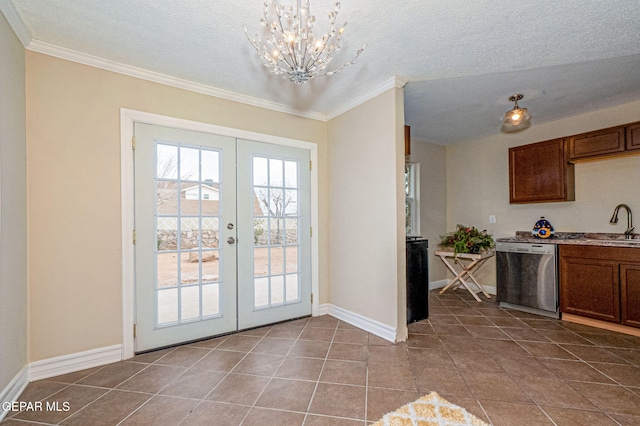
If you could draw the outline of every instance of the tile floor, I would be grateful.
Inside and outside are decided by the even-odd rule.
[[[640,425],[640,338],[498,308],[493,300],[477,303],[467,293],[460,290],[440,296],[435,291],[430,294],[430,319],[409,325],[410,337],[406,343],[392,344],[329,316],[309,318],[138,356],[131,360],[31,383],[22,396],[22,401],[46,401],[69,402],[69,411],[11,413],[1,425],[48,424],[83,425],[366,425],[380,418],[383,414],[434,390],[453,403],[459,404],[486,421],[496,425]]]

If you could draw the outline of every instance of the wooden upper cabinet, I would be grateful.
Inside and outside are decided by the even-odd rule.
[[[410,126],[406,125],[405,124],[404,129],[405,155],[405,156],[409,156],[411,153],[411,143],[410,130]]]
[[[625,152],[625,126],[610,128],[582,134],[568,137],[569,149],[569,156],[570,160],[583,159],[594,157],[619,154]]]
[[[633,150],[640,150],[640,123],[631,124],[626,126],[626,149],[630,151]]]
[[[568,163],[566,143],[563,139],[557,139],[516,147],[509,149],[509,173],[510,203],[533,203],[563,201],[571,201],[575,200],[574,181],[574,170],[573,165]]]

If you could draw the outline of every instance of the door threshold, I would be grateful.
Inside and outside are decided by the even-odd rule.
[[[313,315],[306,315],[285,320],[239,330],[232,331],[220,334],[192,340],[151,349],[133,353],[136,355],[142,355],[150,353],[168,349],[192,344],[212,339],[226,336],[233,335],[260,328],[270,326],[281,324],[298,320],[311,317]]]

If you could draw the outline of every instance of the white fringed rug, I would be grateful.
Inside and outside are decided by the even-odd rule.
[[[464,426],[468,425],[473,426],[488,426],[488,424],[469,413],[465,409],[455,405],[442,398],[435,391],[411,403],[406,405],[391,413],[387,414],[372,426]]]

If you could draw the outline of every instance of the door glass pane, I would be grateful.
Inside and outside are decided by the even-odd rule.
[[[281,275],[277,276],[271,276],[271,305],[278,305],[284,303],[284,276]]]
[[[220,254],[219,250],[202,250],[202,282],[217,282],[220,280],[219,275],[219,258]]]
[[[180,246],[182,250],[197,249],[199,246],[199,217],[182,217],[180,221]]]
[[[220,184],[203,184],[201,187],[200,199],[201,213],[202,215],[211,216],[215,216],[219,215],[221,199],[220,201]]]
[[[299,297],[298,274],[290,274],[286,276],[286,302],[295,302],[299,301]]]
[[[258,246],[266,245],[268,244],[267,240],[268,236],[267,227],[267,218],[254,218],[254,244]]]
[[[223,251],[219,241],[220,235],[221,196],[222,186],[220,171],[221,152],[212,149],[157,142],[156,149],[156,205],[157,267],[157,325],[196,321],[208,316],[221,314],[220,293],[220,272],[219,261]]]
[[[219,152],[212,150],[202,150],[202,180],[206,183],[214,184],[215,183],[219,183],[220,179],[219,174],[219,167],[220,161],[219,156]]]
[[[298,244],[298,221],[299,220],[295,219],[288,218],[284,220],[284,226],[286,230],[286,244]]]
[[[280,217],[284,215],[284,208],[286,204],[286,200],[284,198],[283,189],[271,188],[269,192],[270,192],[269,197],[269,216],[275,216]]]
[[[158,306],[157,313],[157,321],[159,325],[170,323],[178,322],[178,297],[177,288],[171,288],[173,289],[159,290],[157,293],[157,302]]]
[[[269,241],[270,245],[276,245],[283,244],[284,226],[284,220],[281,218],[273,217],[269,219],[270,225],[270,237]]]
[[[158,179],[177,179],[178,173],[178,147],[173,145],[157,144],[157,152],[156,171]]]
[[[180,193],[179,195],[180,215],[200,215],[201,192],[200,194],[201,185],[190,182],[188,183],[180,183],[179,187]]]
[[[159,251],[166,250],[177,250],[177,217],[157,217],[157,248]]]
[[[267,276],[269,269],[269,248],[265,247],[260,248],[254,248],[254,276],[256,277]]]
[[[196,148],[182,147],[180,149],[180,164],[179,162],[180,178],[182,180],[189,180],[194,181],[199,180],[200,172],[200,150]]]
[[[209,285],[204,285],[202,288],[202,316],[209,316],[216,315],[220,314],[220,303],[219,284],[213,284]]]
[[[255,278],[254,281],[254,306],[257,308],[265,307],[269,306],[269,278]]]
[[[159,215],[170,215],[174,216],[178,214],[178,188],[175,182],[160,180],[156,184],[156,195],[157,211]]]
[[[202,227],[201,240],[202,248],[219,248],[219,221],[217,217],[202,217]]]
[[[286,270],[287,273],[299,272],[298,265],[298,246],[287,246],[285,250]]]
[[[160,253],[157,257],[157,288],[169,287],[178,285],[178,270],[177,253]]]
[[[277,275],[284,273],[284,247],[272,247],[270,251],[270,275]]]
[[[180,275],[181,279],[180,281],[181,285],[197,284],[199,282],[200,266],[200,253],[197,251],[193,251],[189,252],[182,252],[180,256],[181,260],[180,265]]]
[[[269,161],[269,187],[283,187],[283,161],[278,159],[271,158]]]
[[[253,157],[253,182],[254,186],[268,186],[268,159],[263,157]]]
[[[298,163],[293,161],[285,161],[284,165],[285,171],[285,187],[290,188],[296,188],[298,187],[297,183],[298,179]]]
[[[181,319],[184,320],[195,319],[200,317],[200,286],[190,286],[181,288]]]
[[[286,190],[284,194],[284,212],[286,216],[296,216],[298,211],[297,206],[297,200],[298,190]]]

